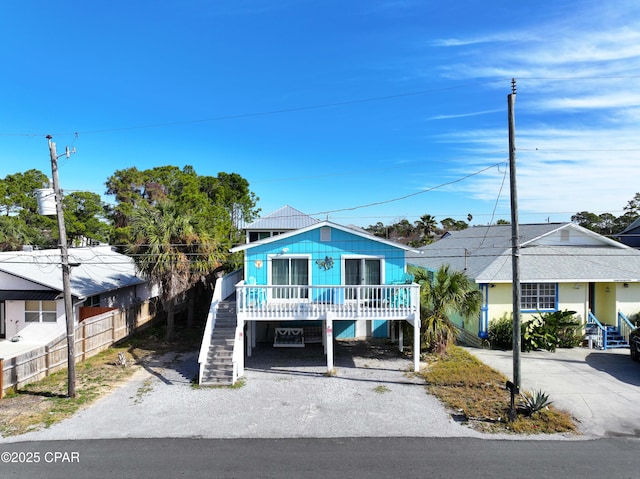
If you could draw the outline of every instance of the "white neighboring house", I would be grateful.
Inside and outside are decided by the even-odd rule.
[[[0,338],[25,340],[31,342],[44,342],[66,331],[66,321],[63,294],[61,254],[59,249],[0,253]],[[109,245],[96,247],[70,248],[68,254],[71,267],[70,281],[75,323],[80,319],[80,308],[88,306],[107,308],[125,307],[158,295],[138,273],[131,257],[116,252]]]

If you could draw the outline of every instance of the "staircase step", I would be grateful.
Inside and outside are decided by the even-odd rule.
[[[218,306],[216,314],[216,322],[212,329],[210,344],[207,354],[206,364],[204,370],[201,385],[231,385],[233,378],[233,355],[237,323],[236,305],[235,301],[223,301]]]
[[[207,364],[221,363],[226,364],[233,358],[233,352],[231,352],[227,354],[215,353],[211,354],[211,352],[207,357]]]
[[[216,371],[215,374],[209,374],[205,373],[203,377],[203,381],[222,380],[227,380],[232,379],[233,373],[232,369],[228,371]]]

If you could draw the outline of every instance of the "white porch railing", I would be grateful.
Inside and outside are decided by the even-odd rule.
[[[236,307],[239,320],[315,320],[326,319],[328,314],[333,320],[366,319],[413,319],[419,312],[419,296],[420,288],[419,284],[353,286],[349,285],[333,286],[329,285],[313,286],[281,286],[248,284],[241,280],[236,286]]]

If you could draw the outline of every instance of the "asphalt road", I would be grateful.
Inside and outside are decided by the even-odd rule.
[[[612,438],[589,441],[510,441],[464,438],[329,438],[323,439],[133,439],[29,442],[2,445],[0,471],[3,478],[55,479],[116,478],[302,478],[443,478],[468,479],[517,478],[552,478],[638,478],[637,452],[640,445],[637,439]]]

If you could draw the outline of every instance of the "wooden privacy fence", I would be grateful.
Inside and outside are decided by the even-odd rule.
[[[75,332],[75,346],[74,350],[76,361],[82,361],[108,348],[116,342],[126,337],[147,324],[154,318],[155,312],[151,301],[145,301],[131,306],[125,309],[117,309],[86,319],[77,325]],[[19,388],[25,385],[39,380],[57,371],[67,367],[67,337],[64,333],[45,345],[11,358],[5,359],[0,358],[0,400],[6,390],[14,387]]]

